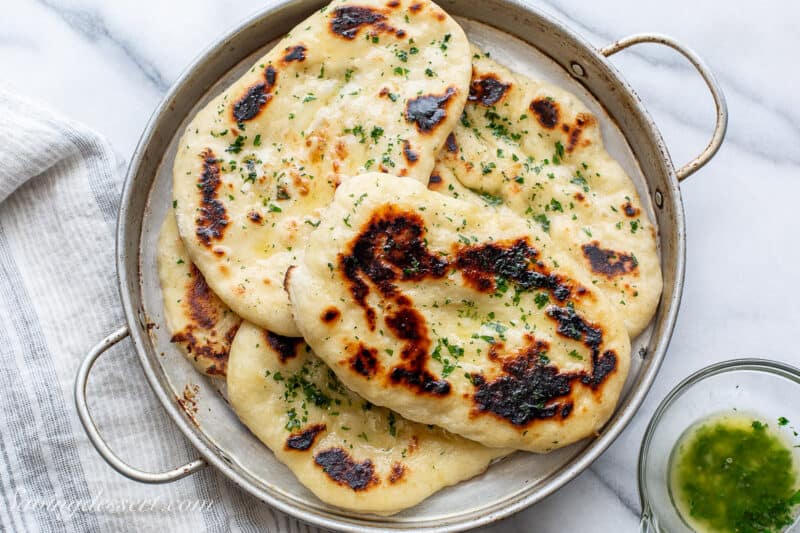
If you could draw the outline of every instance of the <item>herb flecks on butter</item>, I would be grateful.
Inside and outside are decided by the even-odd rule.
[[[800,498],[799,481],[791,450],[765,422],[739,416],[716,418],[705,422],[695,429],[691,429],[679,443],[673,453],[671,469],[671,492],[684,519],[697,531],[726,532],[777,532],[792,523]]]

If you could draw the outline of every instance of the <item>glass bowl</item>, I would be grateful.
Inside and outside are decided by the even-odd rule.
[[[642,511],[642,532],[690,533],[694,531],[681,517],[672,499],[668,481],[671,454],[675,445],[683,436],[685,431],[704,419],[717,415],[751,415],[766,422],[791,445],[800,444],[800,376],[800,370],[782,363],[759,359],[736,359],[715,364],[700,370],[685,379],[672,390],[660,404],[648,426],[641,446],[638,468],[638,480]],[[793,447],[795,465],[800,467],[800,448]],[[789,418],[789,424],[779,426],[777,422],[779,417]],[[793,529],[797,521],[787,529]]]

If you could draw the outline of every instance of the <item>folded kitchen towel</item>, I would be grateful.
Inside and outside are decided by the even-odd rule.
[[[83,355],[99,340],[124,322],[117,293],[114,257],[116,218],[123,170],[109,145],[98,134],[61,116],[44,106],[21,98],[0,85],[0,307],[0,531],[189,531],[248,531],[301,532],[316,531],[256,501],[211,468],[179,481],[161,486],[144,485],[124,478],[104,463],[86,437],[78,419],[72,397],[74,379]],[[93,371],[88,388],[90,407],[104,437],[126,462],[146,470],[159,471],[180,465],[197,455],[169,420],[147,384],[129,340],[103,355]]]

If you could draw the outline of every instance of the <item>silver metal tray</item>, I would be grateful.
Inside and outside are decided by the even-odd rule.
[[[554,83],[574,93],[598,116],[607,148],[633,178],[649,216],[657,224],[664,281],[662,300],[651,326],[634,341],[631,371],[617,410],[600,435],[546,455],[518,453],[494,463],[485,474],[441,491],[416,507],[390,517],[377,517],[340,510],[318,500],[239,422],[215,384],[198,374],[171,343],[164,322],[156,264],[156,242],[160,225],[171,204],[171,171],[176,142],[192,115],[240,75],[280,37],[325,2],[290,0],[259,13],[207,50],[177,81],[147,126],[130,163],[118,218],[117,261],[120,293],[128,323],[101,341],[87,356],[76,379],[76,407],[91,440],[106,461],[124,475],[146,483],[172,482],[211,464],[247,491],[274,507],[310,523],[334,529],[357,532],[394,530],[455,531],[486,524],[510,515],[546,497],[580,473],[608,447],[636,413],[661,364],[670,339],[682,291],[685,249],[684,218],[678,183],[704,165],[718,150],[727,126],[727,112],[722,94],[712,75],[692,52],[667,37],[649,34],[635,35],[598,51],[559,22],[516,0],[444,0],[439,4],[461,23],[470,39],[512,70]],[[86,405],[85,386],[94,361],[109,347],[130,334],[146,376],[168,413],[201,455],[199,459],[168,472],[148,473],[127,465],[112,452],[98,432]],[[711,141],[698,158],[676,171],[660,134],[634,92],[605,58],[628,47],[645,41],[673,47],[694,65],[711,91],[717,110],[717,125]],[[188,410],[183,393],[199,386]]]

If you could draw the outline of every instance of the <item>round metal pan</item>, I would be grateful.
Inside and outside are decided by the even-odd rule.
[[[117,231],[117,264],[120,293],[127,323],[91,349],[79,371],[75,388],[76,407],[88,435],[102,457],[122,474],[144,483],[172,482],[211,464],[249,493],[288,514],[322,527],[355,532],[395,530],[455,531],[486,524],[510,515],[546,497],[583,471],[612,443],[636,413],[665,356],[679,306],[684,272],[685,247],[684,218],[678,183],[709,161],[721,144],[728,120],[723,95],[710,72],[692,52],[667,37],[649,34],[636,35],[597,50],[563,24],[516,0],[444,0],[438,3],[461,23],[470,39],[513,70],[558,84],[578,96],[599,118],[607,148],[634,179],[649,215],[657,226],[664,282],[661,302],[651,326],[633,342],[632,370],[615,414],[598,436],[546,455],[518,453],[492,464],[485,474],[441,491],[412,509],[390,517],[362,515],[331,507],[316,499],[235,417],[216,386],[198,374],[171,344],[165,327],[155,259],[157,233],[170,204],[171,172],[177,139],[194,113],[244,71],[281,36],[326,2],[315,0],[288,0],[257,14],[207,50],[180,77],[152,117],[131,160],[123,193]],[[115,456],[98,432],[86,405],[86,384],[92,365],[106,349],[130,335],[149,383],[173,420],[198,451],[201,458],[167,472],[149,473],[136,469]],[[632,89],[606,58],[632,45],[646,42],[669,46],[690,60],[710,89],[716,106],[717,125],[710,143],[697,158],[676,171],[658,130]],[[198,389],[192,400],[197,409],[187,409],[183,397],[186,388]]]

